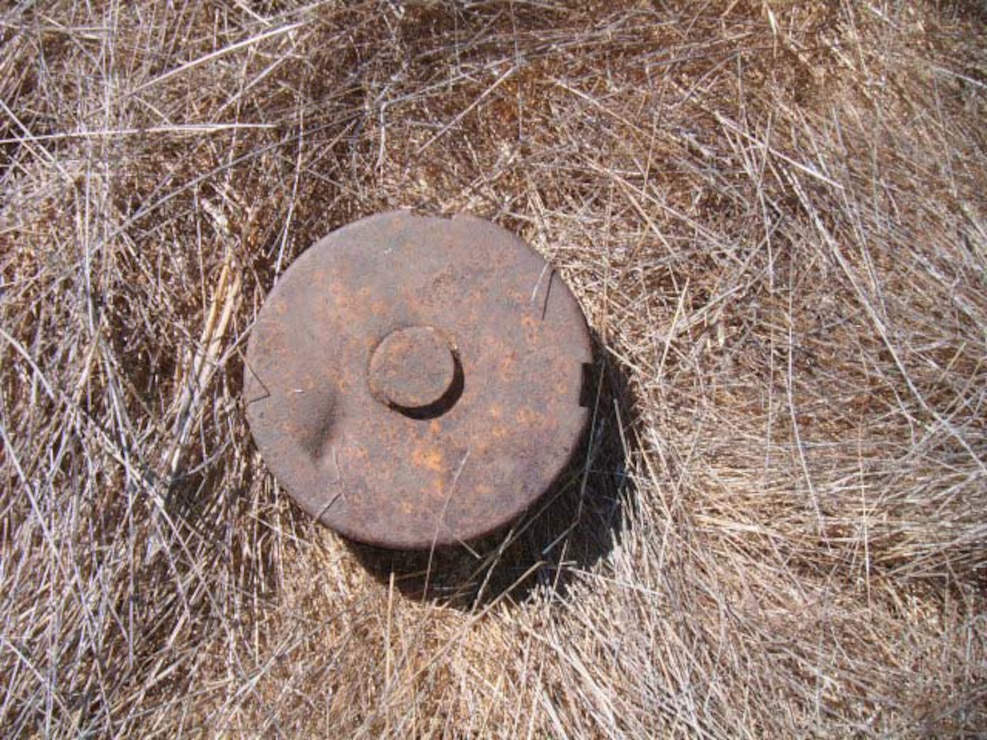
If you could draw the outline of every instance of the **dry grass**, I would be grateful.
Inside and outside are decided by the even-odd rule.
[[[987,732],[987,199],[987,11],[978,2],[738,0],[734,2],[265,2],[250,0],[198,3],[54,0],[8,4],[0,17],[0,280],[0,723],[10,735],[522,737],[964,735]],[[544,253],[572,285],[608,354],[606,375],[618,390],[601,393],[595,435],[623,449],[595,445],[554,518],[569,535],[545,541],[531,529],[519,536],[534,560],[532,586],[490,592],[467,609],[401,597],[393,582],[378,583],[337,539],[296,511],[267,473],[249,439],[239,395],[244,343],[266,291],[297,254],[334,226],[393,206],[479,213],[517,231]],[[594,558],[574,555],[586,537],[606,540]]]

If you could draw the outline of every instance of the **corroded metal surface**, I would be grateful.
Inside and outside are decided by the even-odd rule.
[[[372,354],[368,375],[371,391],[378,400],[405,414],[439,415],[447,404],[451,409],[457,365],[455,353],[440,333],[431,327],[415,326],[394,330],[383,339]]]
[[[511,522],[536,500],[570,461],[588,421],[588,410],[580,404],[585,366],[592,362],[591,342],[584,319],[572,294],[538,254],[507,231],[476,217],[433,218],[397,212],[370,217],[335,231],[299,257],[268,296],[253,328],[244,371],[248,421],[262,456],[283,487],[308,512],[348,538],[377,546],[415,549],[473,540]]]

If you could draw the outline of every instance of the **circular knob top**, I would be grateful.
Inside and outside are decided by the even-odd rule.
[[[369,368],[369,383],[374,396],[383,403],[399,411],[408,412],[422,412],[441,405],[444,398],[452,390],[456,368],[455,358],[448,344],[431,326],[414,326],[394,330],[386,336],[373,352]],[[437,415],[444,409],[436,408]]]

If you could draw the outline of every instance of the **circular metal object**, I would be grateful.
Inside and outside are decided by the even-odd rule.
[[[388,334],[373,352],[368,374],[371,390],[379,401],[404,412],[423,412],[441,401],[452,390],[456,369],[455,356],[448,344],[434,328],[416,326],[397,329]]]
[[[589,411],[581,403],[584,379],[593,354],[588,329],[574,296],[540,256],[511,233],[471,215],[448,219],[393,212],[370,217],[336,230],[300,256],[271,291],[257,317],[248,346],[244,380],[248,422],[262,456],[283,487],[303,509],[348,538],[380,547],[416,549],[466,542],[495,531],[521,515],[566,468],[586,429]]]

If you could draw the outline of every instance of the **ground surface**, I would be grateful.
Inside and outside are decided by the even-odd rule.
[[[987,165],[985,10],[978,2],[527,2],[52,2],[7,3],[0,16],[0,723],[10,735],[509,737],[963,735],[987,732],[987,427]],[[267,473],[250,440],[240,399],[244,344],[263,296],[297,255],[329,230],[366,214],[397,207],[481,214],[521,234],[557,268],[579,298],[602,349],[592,443],[547,512],[516,529],[502,557],[476,563],[465,599],[418,599],[294,508]]]

